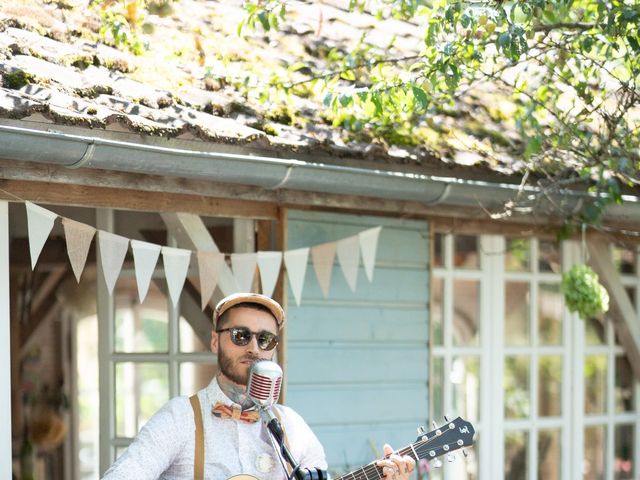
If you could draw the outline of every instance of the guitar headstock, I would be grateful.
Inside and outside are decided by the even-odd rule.
[[[440,427],[433,430],[427,433],[421,433],[413,445],[413,449],[420,459],[424,459],[431,460],[443,455],[473,444],[473,437],[475,433],[475,429],[471,423],[459,417],[455,419],[448,421]]]

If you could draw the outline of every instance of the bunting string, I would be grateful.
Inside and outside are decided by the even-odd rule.
[[[158,245],[114,234],[59,215],[33,203],[25,201],[26,206],[31,264],[33,270],[57,218],[61,218],[70,263],[76,280],[80,282],[91,243],[96,239],[99,257],[108,291],[112,294],[129,248],[132,252],[139,299],[142,304],[146,297],[152,276],[161,257],[170,298],[175,307],[185,283],[191,262],[197,266],[200,284],[201,306],[204,311],[217,286],[225,296],[234,292],[226,292],[219,281],[223,267],[228,259],[233,275],[233,282],[240,291],[253,291],[259,277],[263,295],[272,296],[280,273],[284,269],[296,304],[300,306],[308,262],[311,261],[316,277],[324,298],[328,298],[334,262],[336,258],[350,290],[355,291],[359,267],[361,260],[368,281],[372,283],[378,240],[382,227],[370,228],[343,239],[307,247],[284,251],[264,251],[226,254],[214,252],[191,250]]]

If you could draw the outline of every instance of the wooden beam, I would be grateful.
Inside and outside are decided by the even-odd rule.
[[[232,197],[226,198],[198,195],[192,195],[135,189],[110,188],[73,184],[47,183],[13,180],[9,182],[0,182],[0,198],[15,202],[17,198],[34,202],[68,206],[97,207],[144,211],[189,212],[212,217],[267,218],[273,218],[276,214],[276,207],[267,203],[247,201]],[[105,172],[105,177],[112,173]]]
[[[198,215],[183,213],[161,213],[161,216],[167,226],[169,232],[177,241],[179,246],[187,249],[214,252],[220,252],[219,248],[207,229],[203,221]],[[223,265],[218,283],[219,289],[226,295],[237,292],[238,287],[232,272],[225,261]]]
[[[637,315],[612,261],[609,244],[606,240],[600,237],[590,236],[587,241],[589,256],[589,264],[599,276],[601,282],[608,292],[610,297],[610,310],[607,316],[612,322],[618,338],[626,353],[637,382],[640,381],[640,329],[637,322]]]
[[[32,336],[38,329],[42,325],[55,314],[59,312],[61,305],[55,295],[51,295],[42,301],[39,308],[30,312],[29,319],[20,331],[20,343],[21,349],[24,347]],[[63,277],[56,286],[56,289],[64,281],[66,277]]]
[[[246,185],[227,184],[219,182],[83,168],[71,169],[60,166],[0,159],[0,194],[0,198],[15,201],[19,199],[53,204],[98,207],[102,206],[134,210],[186,212],[209,216],[243,217],[258,219],[277,219],[277,207],[332,210],[348,213],[384,215],[403,218],[438,219],[479,220],[483,225],[494,224],[498,227],[511,224],[527,225],[531,228],[545,230],[551,223],[557,227],[561,225],[560,221],[550,222],[548,218],[540,218],[527,214],[515,214],[502,220],[491,220],[480,204],[473,207],[441,204],[433,205],[417,201],[400,200],[284,189],[277,190]],[[630,228],[633,226],[620,224],[616,226]]]
[[[56,290],[60,284],[62,279],[66,276],[68,269],[65,263],[55,268],[48,273],[44,281],[38,286],[36,291],[33,295],[31,302],[31,310],[35,311],[39,309],[41,305],[49,296],[54,295]]]

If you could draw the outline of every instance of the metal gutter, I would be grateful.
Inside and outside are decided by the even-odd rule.
[[[0,125],[0,156],[8,159],[60,165],[70,168],[94,168],[144,174],[160,175],[246,185],[267,189],[283,188],[314,192],[352,195],[421,202],[430,205],[444,203],[457,206],[482,207],[489,209],[499,208],[520,193],[534,195],[540,193],[535,187],[506,184],[378,169],[370,169],[309,162],[301,160],[252,155],[211,152],[168,147],[129,142],[12,126]],[[607,213],[607,218],[640,221],[640,199],[635,196],[625,196],[623,205],[616,205]],[[552,201],[568,203],[577,207],[589,194],[578,192],[568,192]]]

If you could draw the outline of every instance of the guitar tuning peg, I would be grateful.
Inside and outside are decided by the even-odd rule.
[[[417,428],[417,433],[420,437],[421,436],[425,434],[425,430],[423,426],[421,426]]]
[[[447,460],[449,463],[453,463],[451,462],[455,461],[455,455],[453,453],[449,453],[448,455],[447,453]]]
[[[450,417],[447,415],[443,415],[444,419],[446,423],[450,422]]]
[[[433,462],[433,467],[436,468],[441,468],[443,466],[443,462],[438,458],[436,458]]]
[[[432,420],[432,424],[434,429],[437,429],[438,427],[437,422],[436,424],[435,420]]]
[[[468,456],[468,455],[467,451],[463,449],[462,452],[463,455],[466,459]]]

